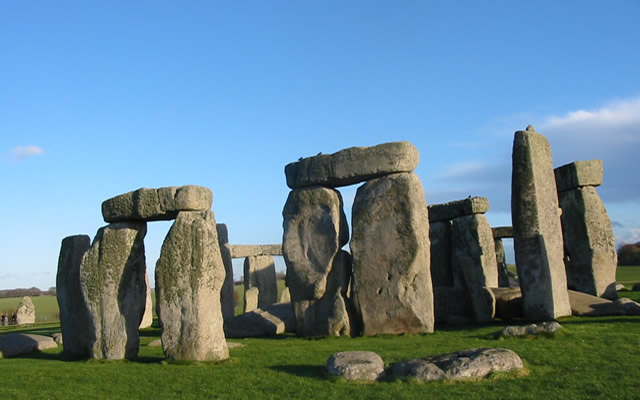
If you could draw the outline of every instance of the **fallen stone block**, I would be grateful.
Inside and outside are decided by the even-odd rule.
[[[562,327],[558,322],[554,321],[549,321],[536,324],[532,324],[521,326],[508,326],[503,329],[499,332],[498,337],[513,337],[529,335],[538,335],[544,333],[548,334],[553,333],[562,328]]]
[[[554,172],[556,181],[557,191],[560,192],[575,189],[586,186],[598,186],[602,184],[603,174],[603,165],[602,160],[589,160],[585,161],[578,161],[555,168]]]
[[[225,325],[225,337],[230,338],[274,336],[288,332],[296,332],[296,321],[291,303],[278,303],[270,306],[265,310],[257,309],[235,317]]]
[[[9,334],[0,335],[0,358],[8,358],[31,353],[35,351],[56,348],[57,344],[52,337],[34,334],[12,333],[7,333]]]
[[[383,361],[379,355],[370,351],[346,351],[335,353],[330,356],[326,363],[327,370],[330,374],[343,377],[348,380],[369,381],[374,381],[379,380],[385,377],[384,366]]]
[[[417,167],[419,160],[419,152],[410,142],[393,142],[370,147],[352,147],[330,155],[319,155],[301,159],[286,166],[285,170],[287,185],[292,189],[318,185],[333,187],[345,186],[377,178],[394,173],[411,172]]]

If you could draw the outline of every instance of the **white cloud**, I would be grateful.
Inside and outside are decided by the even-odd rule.
[[[10,151],[9,155],[5,157],[11,163],[16,163],[21,161],[29,157],[40,155],[44,154],[44,151],[40,147],[33,145],[28,145],[26,146],[19,146],[14,148]]]

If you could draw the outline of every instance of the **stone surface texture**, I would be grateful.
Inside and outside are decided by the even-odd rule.
[[[372,180],[358,188],[352,209],[353,234],[350,244],[353,257],[354,278],[352,288],[352,296],[356,310],[362,323],[362,333],[366,335],[432,332],[434,327],[433,296],[430,269],[429,222],[427,207],[421,182],[414,173],[400,173]]]
[[[146,234],[146,222],[129,222],[127,223],[114,223],[99,229],[89,250],[84,254],[80,268],[80,283],[84,300],[89,308],[90,321],[86,328],[90,346],[88,357],[100,359],[133,359],[137,357],[139,342],[138,329],[144,313],[146,288],[144,277],[146,268],[143,238]]]
[[[56,278],[56,294],[59,310],[60,322],[62,333],[66,340],[63,352],[77,356],[87,356],[90,352],[90,342],[87,334],[89,323],[89,310],[82,294],[80,283],[80,266],[84,255],[90,247],[90,239],[88,235],[75,235],[62,239]]]
[[[220,300],[222,309],[222,313],[225,323],[234,317],[235,310],[234,301],[234,282],[233,275],[232,254],[231,247],[228,240],[228,230],[226,224],[217,223],[216,226],[220,251],[225,271],[225,276],[220,295]]]
[[[385,377],[384,366],[383,361],[379,355],[370,351],[345,351],[332,354],[328,359],[326,363],[327,370],[330,374],[343,377],[347,380],[368,381],[375,381]]]
[[[559,203],[562,210],[562,222],[565,256],[565,263],[568,288],[597,296],[603,296],[608,287],[615,283],[617,263],[617,256],[612,226],[606,210],[594,187],[590,186],[585,186],[580,188],[559,193]]]
[[[572,313],[576,316],[593,316],[616,315],[640,315],[640,304],[627,298],[621,298],[614,301],[576,291],[569,290],[569,295],[571,303]]]
[[[166,357],[173,360],[223,360],[229,356],[224,335],[220,298],[220,292],[225,276],[225,270],[220,252],[215,217],[212,211],[183,212],[179,213],[164,241],[156,267],[156,279],[157,313],[162,329],[162,346]]]
[[[516,287],[511,288],[491,288],[492,291],[496,300],[496,304],[495,317],[505,320],[508,320],[521,317],[523,316],[522,303],[522,294],[520,288]]]
[[[494,241],[492,232],[487,218],[480,214],[473,214],[452,219],[452,263],[454,282],[455,286],[470,288],[475,287],[498,287],[498,275]]]
[[[20,303],[18,305],[16,311],[16,322],[18,325],[33,324],[35,323],[36,316],[36,312],[35,307],[30,297],[24,296]]]
[[[498,348],[493,349],[487,348],[478,348],[435,356],[415,359],[397,363],[392,366],[392,373],[395,378],[402,379],[411,378],[426,382],[445,379],[454,380],[473,378],[482,378],[496,371],[506,372],[524,368],[519,356],[513,350]]]
[[[417,167],[419,160],[419,152],[410,142],[393,142],[370,147],[352,147],[330,155],[319,155],[301,159],[286,166],[285,173],[288,186],[293,189],[310,186],[322,185],[329,187],[336,187],[350,185],[394,173],[413,171]]]
[[[177,187],[166,187],[155,189],[143,188],[108,199],[102,203],[102,212],[105,222],[115,222],[139,220],[146,221],[169,220],[175,219],[179,211],[198,211],[211,209],[213,198],[211,190],[205,187],[192,185]]]
[[[277,303],[277,284],[275,266],[275,262],[272,256],[269,255],[265,256],[250,256],[245,258],[244,263],[244,285],[245,291],[253,287],[257,287],[259,291],[258,300],[258,307],[263,309],[272,304]]]
[[[497,267],[498,279],[498,287],[510,287],[509,277],[504,246],[502,239],[498,238],[499,239],[494,239],[494,246],[495,250]]]
[[[35,351],[56,348],[57,344],[52,337],[44,336],[35,334],[13,333],[8,333],[0,336],[0,358],[9,358],[31,353]]]
[[[468,197],[470,198],[445,203],[439,204],[435,204],[428,206],[429,216],[430,221],[433,222],[445,221],[464,216],[476,214],[483,214],[487,212],[489,208],[489,200],[485,197]]]
[[[145,283],[146,287],[145,304],[144,313],[141,321],[138,329],[144,329],[152,326],[153,318],[153,304],[152,300],[151,289],[148,275],[145,271]]]
[[[435,320],[437,324],[447,324],[455,325],[460,322],[465,323],[470,323],[474,321],[474,314],[473,307],[471,303],[471,298],[467,289],[458,287],[434,287],[434,308]]]
[[[273,336],[296,331],[296,320],[291,303],[279,303],[268,306],[265,310],[257,309],[251,311],[235,317],[225,325],[225,336],[237,338],[244,337],[256,337]]]
[[[557,188],[558,192],[561,192],[579,188],[585,186],[598,186],[602,184],[603,174],[603,165],[602,160],[589,160],[585,161],[578,161],[559,167],[554,170]]]
[[[493,227],[492,230],[494,239],[513,238],[513,227],[511,226],[501,226],[499,227]]]
[[[260,256],[265,255],[278,256],[282,256],[282,245],[278,244],[267,244],[263,245],[230,245],[231,257],[234,258],[245,258],[251,256]]]
[[[259,289],[255,286],[244,291],[243,313],[247,313],[258,309]]]
[[[451,221],[446,221],[436,222],[430,221],[429,231],[430,245],[430,258],[432,283],[434,287],[450,287],[454,286],[453,277],[453,272],[451,262],[452,249],[451,226]]]
[[[562,327],[558,322],[554,321],[549,321],[536,324],[532,324],[521,326],[508,326],[502,329],[498,336],[507,336],[512,337],[530,335],[537,335],[541,334],[546,333],[546,334],[553,333],[562,328]]]
[[[513,148],[512,195],[512,217],[515,255],[518,274],[523,295],[523,307],[526,318],[536,321],[546,321],[571,314],[567,291],[567,284],[563,258],[563,242],[559,208],[552,163],[551,149],[546,138],[542,135],[533,131],[533,127],[529,126],[527,131],[519,131],[515,133]]]

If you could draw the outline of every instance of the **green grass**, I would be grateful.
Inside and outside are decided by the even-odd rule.
[[[215,398],[254,399],[390,399],[541,399],[625,399],[638,398],[637,383],[640,379],[639,358],[640,317],[615,317],[583,318],[571,317],[560,320],[565,328],[553,337],[524,338],[497,340],[492,335],[504,326],[498,324],[452,329],[439,329],[434,334],[351,338],[304,339],[294,337],[234,340],[243,343],[246,347],[231,350],[231,359],[218,363],[166,363],[161,349],[145,346],[160,335],[159,329],[147,329],[142,331],[139,361],[64,361],[59,349],[20,358],[0,360],[1,392],[3,398],[28,399],[43,397],[54,399],[82,398],[187,399]],[[334,352],[349,350],[371,350],[379,354],[387,365],[402,360],[475,347],[502,347],[512,349],[522,357],[527,370],[522,374],[498,374],[487,380],[428,384],[392,381],[370,384],[349,382],[328,375],[325,366],[326,359]],[[50,324],[36,327],[43,333],[52,332],[56,327]]]
[[[630,290],[635,283],[640,283],[640,266],[618,266],[616,272],[616,282],[623,284],[626,288]]]
[[[240,315],[243,313],[244,301],[244,285],[235,285],[234,288],[235,294],[235,298],[238,299],[235,305],[234,311],[235,315]],[[285,281],[278,279],[277,282],[278,290],[278,294],[277,298],[279,299],[281,294],[285,287]]]
[[[57,300],[55,296],[35,296],[31,298],[36,311],[36,322],[59,321],[59,310]],[[0,314],[5,311],[10,316],[16,309],[23,298],[21,297],[16,297],[12,298],[0,298]]]

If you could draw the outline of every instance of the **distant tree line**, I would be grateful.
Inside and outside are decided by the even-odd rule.
[[[30,288],[20,288],[12,289],[0,290],[0,298],[24,297],[25,296],[35,297],[40,296],[51,295],[56,296],[56,288],[51,286],[48,290],[44,291],[36,287],[32,287]]]
[[[618,265],[627,266],[640,266],[640,242],[633,244],[626,244],[619,247],[618,252]]]

